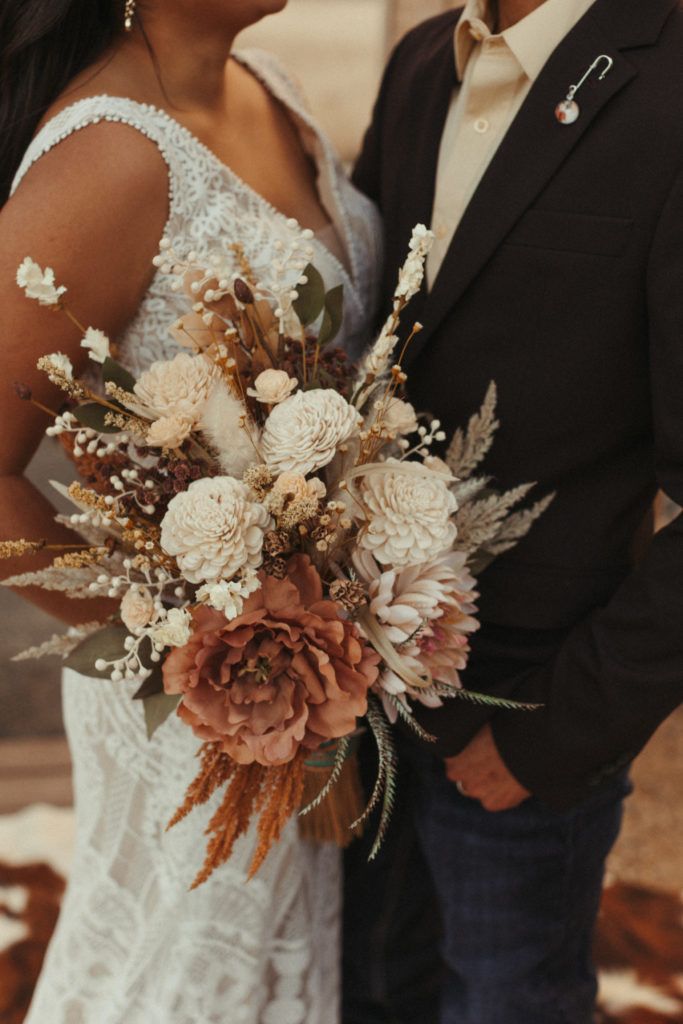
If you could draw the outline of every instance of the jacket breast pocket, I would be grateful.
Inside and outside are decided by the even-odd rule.
[[[629,243],[633,229],[633,221],[626,218],[539,209],[532,209],[527,211],[505,239],[506,245],[564,252],[582,253],[599,256],[618,257],[624,253]]]

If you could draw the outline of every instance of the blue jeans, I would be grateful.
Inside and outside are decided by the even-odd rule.
[[[416,766],[410,795],[420,851],[414,849],[408,816],[400,814],[380,867],[366,865],[362,907],[349,908],[345,938],[346,987],[343,1024],[586,1024],[593,1022],[596,982],[591,956],[593,931],[599,907],[605,860],[618,834],[624,797],[630,789],[626,776],[617,778],[570,812],[554,812],[533,799],[511,811],[493,815],[461,795],[445,776],[442,764],[429,755]],[[365,935],[388,939],[382,944],[370,940],[362,952],[375,974],[354,965],[353,937],[365,922]],[[411,928],[394,924],[397,912],[405,921],[422,921],[422,940],[415,942]],[[351,870],[347,879],[346,901],[354,901],[356,872]],[[411,853],[402,878],[396,866],[408,849]],[[428,936],[423,925],[428,914],[434,925]],[[434,998],[434,985],[441,988],[440,1008]],[[435,928],[440,910],[441,942]],[[412,977],[417,981],[409,990],[406,981]]]
[[[437,889],[443,920],[442,955],[447,968],[439,1024],[592,1024],[597,984],[592,961],[592,938],[601,896],[605,860],[617,837],[621,824],[623,799],[629,787],[623,776],[574,810],[556,814],[532,798],[512,811],[490,814],[476,802],[463,797],[445,777],[442,766],[432,759],[428,769],[420,768],[420,791],[417,804],[418,834]]]

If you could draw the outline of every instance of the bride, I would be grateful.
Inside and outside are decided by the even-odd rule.
[[[185,308],[151,264],[162,235],[201,253],[223,242],[239,242],[255,268],[274,257],[279,243],[294,231],[313,230],[314,261],[330,286],[345,285],[347,347],[358,350],[373,313],[380,257],[376,211],[349,185],[325,136],[313,123],[296,86],[273,58],[260,52],[232,52],[239,30],[284,6],[286,0],[63,0],[1,0],[0,15],[0,301],[3,312],[3,377],[29,383],[36,399],[53,406],[58,400],[34,368],[40,354],[60,350],[82,371],[86,357],[77,329],[23,298],[14,281],[17,266],[27,256],[53,267],[82,318],[117,339],[119,358],[136,374],[174,347],[167,328]],[[255,880],[245,880],[255,840],[247,834],[229,863],[196,892],[187,891],[204,857],[203,829],[213,808],[201,808],[168,835],[164,828],[196,770],[196,741],[178,719],[170,719],[148,743],[139,702],[128,701],[119,684],[65,674],[64,713],[74,764],[78,840],[71,881],[27,1024],[334,1024],[338,1019],[339,863],[335,849],[307,847],[293,821]],[[4,535],[69,540],[52,520],[53,510],[23,475],[46,424],[32,406],[6,394],[0,407],[0,521]],[[37,591],[35,601],[69,622],[84,622],[110,614],[106,603],[64,601],[59,594]]]

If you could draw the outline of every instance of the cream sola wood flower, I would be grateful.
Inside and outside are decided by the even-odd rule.
[[[340,446],[350,439],[358,430],[362,421],[358,412],[337,392],[331,389],[317,389],[306,392],[299,392],[275,407],[266,421],[261,441],[262,452],[269,469],[276,473],[292,473],[306,475],[317,471],[331,462]]]
[[[153,447],[175,448],[182,444],[194,429],[201,431],[216,454],[219,465],[224,473],[239,477],[254,460],[258,438],[256,428],[248,422],[248,414],[243,402],[232,394],[227,385],[221,378],[218,368],[203,356],[180,353],[171,360],[154,363],[141,377],[135,387],[135,395],[157,419],[153,422],[148,432],[147,443]]]
[[[369,467],[361,482],[359,492],[369,520],[359,534],[359,547],[371,552],[380,564],[399,567],[427,562],[451,548],[458,532],[451,518],[457,510],[457,502],[449,487],[450,479],[438,472],[431,471],[418,464],[389,459],[384,463]]]
[[[193,356],[186,353],[180,353],[170,360],[154,362],[141,376],[135,386],[135,396],[158,419],[169,417],[186,421],[194,425],[198,422],[210,392],[218,378],[218,369],[202,356]]]
[[[263,404],[276,405],[287,399],[298,386],[298,381],[284,371],[275,369],[267,369],[259,374],[254,383],[254,387],[247,390],[247,394]]]
[[[161,546],[165,552],[175,558],[182,574],[191,583],[206,583],[231,578],[241,570],[256,568],[261,562],[264,533],[271,524],[271,518],[263,506],[251,500],[249,488],[243,483],[230,477],[215,477],[194,481],[187,490],[177,495],[171,500],[161,525]]]

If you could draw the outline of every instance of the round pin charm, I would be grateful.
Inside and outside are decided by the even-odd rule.
[[[570,125],[574,123],[578,120],[580,113],[580,109],[578,104],[575,100],[565,99],[557,105],[555,112],[556,117],[559,122],[564,125]]]

